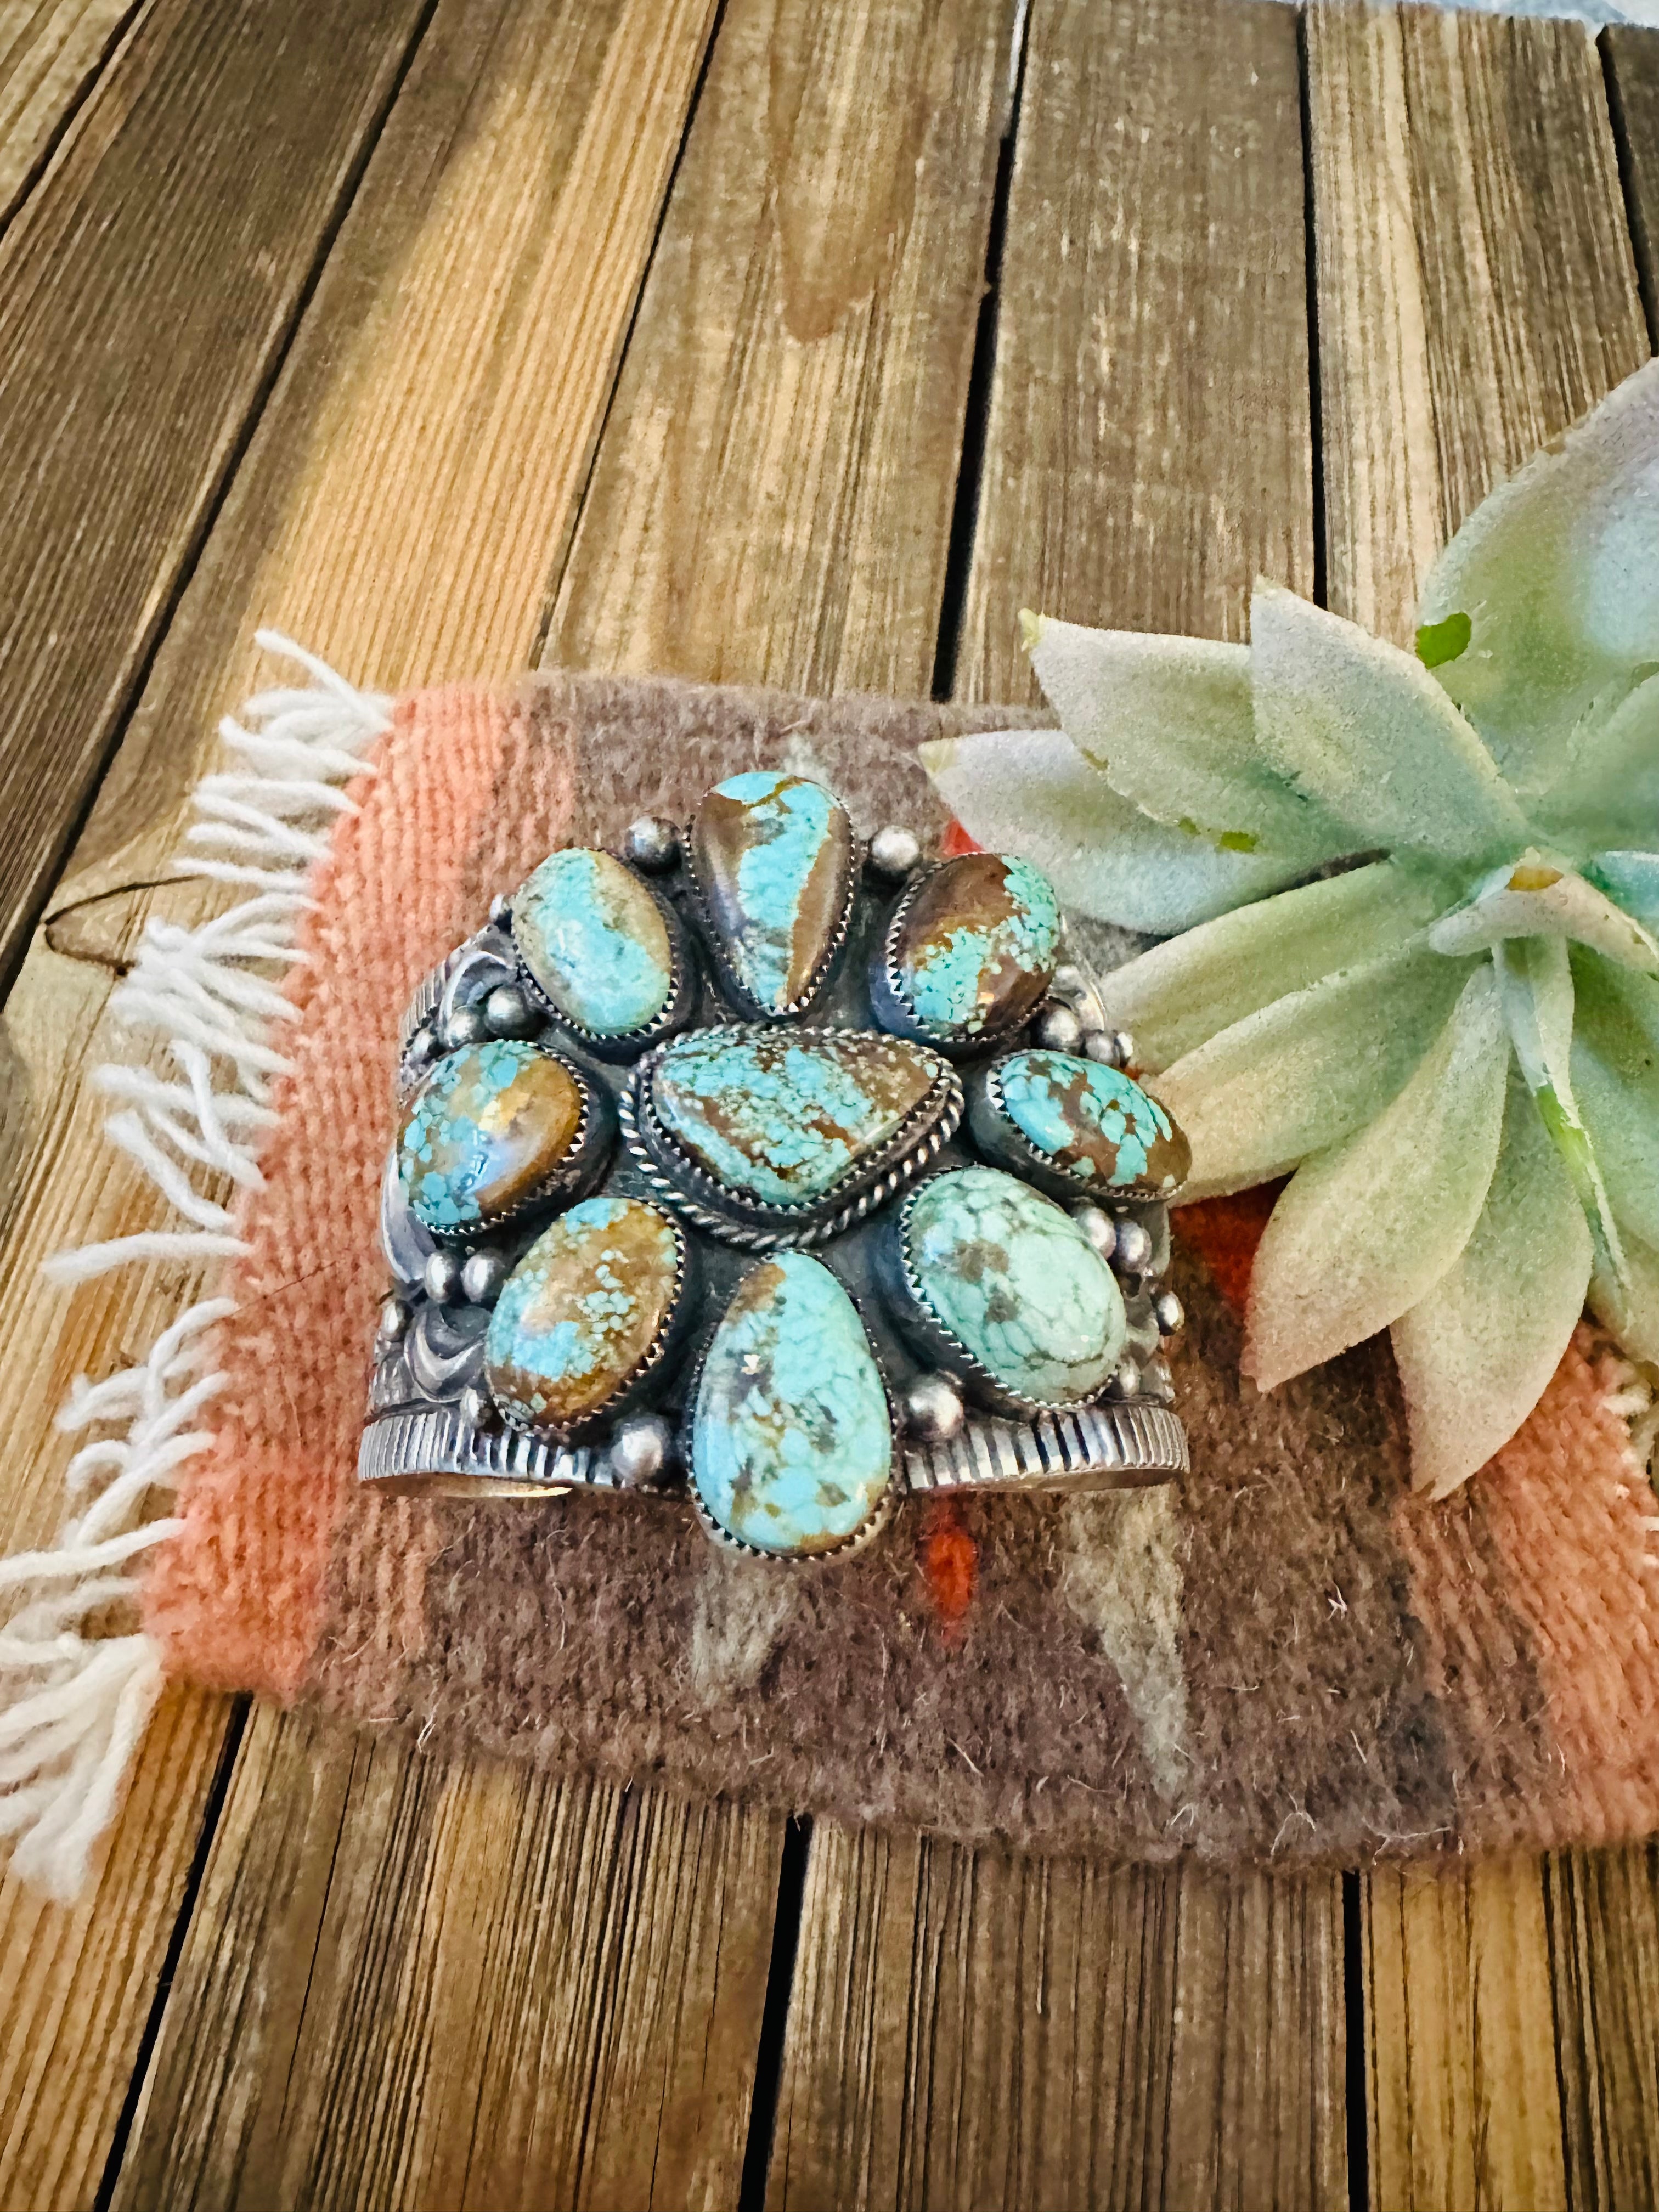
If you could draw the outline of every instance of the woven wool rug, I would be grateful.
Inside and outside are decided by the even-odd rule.
[[[907,1502],[882,1544],[829,1571],[777,1573],[716,1551],[682,1504],[606,1495],[474,1503],[360,1495],[354,1472],[375,1313],[386,1281],[375,1227],[399,1013],[416,981],[554,845],[611,841],[643,811],[684,818],[708,784],[744,767],[785,763],[840,790],[864,831],[896,819],[938,836],[946,827],[915,753],[923,738],[1039,720],[1030,714],[574,676],[365,700],[312,663],[320,689],[268,694],[229,734],[255,779],[202,787],[197,870],[247,882],[252,902],[191,935],[155,925],[123,998],[131,1021],[165,1037],[170,1077],[106,1072],[125,1103],[114,1131],[185,1210],[180,1229],[66,1257],[70,1279],[157,1250],[219,1259],[214,1296],[181,1317],[142,1369],[81,1389],[68,1419],[88,1431],[81,1508],[58,1552],[12,1565],[44,1591],[10,1626],[11,1711],[0,1809],[24,1870],[64,1893],[76,1887],[161,1682],[183,1677],[410,1729],[428,1746],[1020,1846],[1139,1857],[1358,1863],[1380,1854],[1611,1840],[1659,1827],[1659,1520],[1631,1434],[1650,1402],[1632,1370],[1583,1330],[1526,1429],[1449,1503],[1414,1498],[1390,1354],[1380,1340],[1264,1397],[1239,1376],[1240,1318],[1261,1194],[1177,1212],[1174,1283],[1190,1316],[1175,1363],[1194,1468],[1182,1486],[1121,1496]],[[115,1638],[80,1629],[138,1567],[140,1619]],[[302,827],[307,805],[333,821],[327,838]]]

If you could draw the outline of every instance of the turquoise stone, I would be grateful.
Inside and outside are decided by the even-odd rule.
[[[770,1554],[807,1555],[830,1551],[855,1534],[881,1504],[892,1474],[892,1428],[884,1388],[855,1308],[840,1282],[820,1261],[788,1250],[759,1264],[741,1281],[713,1339],[698,1384],[691,1430],[691,1472],[701,1501],[715,1524],[739,1540]]]
[[[520,886],[511,904],[514,941],[531,975],[558,1013],[600,1036],[622,1036],[651,1024],[668,1003],[674,979],[668,928],[652,894],[619,860],[604,851],[573,848],[553,854]]]
[[[412,1212],[428,1231],[441,1237],[489,1226],[531,1202],[570,1152],[582,1122],[583,1095],[574,1074],[557,1059],[521,1042],[495,1042],[459,1049],[441,1060],[416,1092],[398,1134],[398,1171]]]
[[[490,1318],[485,1345],[485,1376],[491,1395],[505,1413],[525,1426],[558,1436],[596,1416],[638,1375],[672,1321],[681,1279],[681,1238],[666,1214],[643,1200],[599,1195],[572,1207],[537,1239],[507,1279]]]
[[[1000,1033],[1028,1019],[1052,981],[1060,944],[1060,918],[1056,897],[1046,878],[1023,859],[972,853],[947,860],[925,878],[900,924],[892,951],[903,1001],[923,1034],[944,1042],[965,1042]]]
[[[652,1077],[651,1103],[662,1127],[703,1170],[739,1195],[774,1206],[810,1203],[824,1197],[905,1121],[944,1080],[944,1064],[926,1048],[875,1031],[800,1031],[791,1034],[729,1029],[690,1032],[667,1047]]]
[[[1127,1074],[1079,1056],[1044,1048],[1016,1053],[998,1064],[995,1072],[1006,1116],[1030,1145],[1060,1172],[1085,1188],[1166,1193],[1183,1182],[1191,1164],[1189,1144],[1164,1108]]]
[[[1110,1268],[1062,1207],[997,1169],[972,1167],[935,1176],[917,1191],[902,1216],[906,1269],[927,1310],[1006,1391],[1022,1400],[1057,1407],[1088,1398],[1105,1384],[1119,1363],[1127,1328],[1123,1297]]]
[[[809,996],[828,965],[847,907],[854,866],[852,823],[844,805],[819,783],[779,771],[756,770],[726,779],[701,801],[690,829],[692,868],[721,952],[742,994],[762,1017],[779,1017]]]

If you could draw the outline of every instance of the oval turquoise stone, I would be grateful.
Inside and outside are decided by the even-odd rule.
[[[853,878],[854,842],[850,817],[836,796],[816,781],[779,771],[755,770],[726,779],[704,797],[693,819],[690,842],[693,870],[723,957],[742,994],[762,1017],[780,1017],[810,996],[829,963],[846,908]]]
[[[830,1551],[854,1536],[879,1506],[892,1475],[892,1428],[884,1387],[853,1302],[829,1267],[805,1254],[787,1251],[758,1265],[741,1281],[710,1345],[697,1389],[690,1437],[691,1471],[702,1502],[715,1524],[742,1542],[773,1554],[806,1555]]]
[[[672,953],[666,924],[653,895],[618,860],[604,851],[574,848],[553,854],[534,871],[513,896],[512,927],[515,945],[532,979],[557,1012],[597,1036],[622,1036],[647,1026],[667,1006],[673,983]]]
[[[904,1211],[902,1231],[907,1273],[924,1306],[1006,1392],[1038,1404],[1060,1406],[1088,1398],[1105,1384],[1119,1363],[1127,1328],[1123,1297],[1110,1268],[1063,1208],[1006,1173],[981,1166],[939,1175],[922,1186]]]
[[[803,1205],[824,1197],[873,1150],[886,1141],[945,1079],[945,1064],[927,1048],[876,1031],[760,1032],[738,1028],[694,1032],[677,1039],[665,1051],[652,1076],[651,1103],[659,1123],[700,1168],[735,1193],[768,1205]]]
[[[1055,1169],[1086,1188],[1167,1193],[1185,1180],[1192,1159],[1188,1141],[1164,1109],[1127,1075],[1082,1057],[1045,1048],[1012,1054],[995,1071],[1006,1114],[1018,1131]]]
[[[1052,980],[1060,950],[1061,927],[1057,899],[1045,876],[1022,859],[973,853],[946,860],[924,880],[901,922],[892,950],[902,997],[922,1033],[948,1043],[995,1035],[1028,1019]]]
[[[490,1226],[530,1202],[568,1155],[582,1123],[582,1092],[574,1074],[559,1060],[525,1042],[494,1042],[459,1049],[443,1059],[419,1088],[405,1116],[398,1138],[398,1171],[412,1212],[428,1231],[441,1237]]]
[[[681,1238],[666,1214],[641,1200],[599,1195],[573,1206],[538,1237],[507,1279],[491,1316],[485,1342],[485,1379],[497,1406],[522,1425],[558,1435],[595,1417],[639,1374],[673,1320],[682,1279]]]

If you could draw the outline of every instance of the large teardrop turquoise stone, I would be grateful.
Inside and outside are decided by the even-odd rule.
[[[614,855],[598,850],[571,848],[553,854],[532,872],[512,898],[512,929],[516,947],[531,976],[558,1013],[599,1036],[620,1036],[647,1027],[667,1006],[673,983],[672,954],[667,926],[650,891]]]
[[[698,1386],[691,1426],[690,1470],[700,1498],[713,1522],[739,1541],[773,1554],[808,1555],[834,1550],[856,1534],[880,1506],[892,1474],[892,1428],[884,1387],[851,1298],[829,1268],[810,1255],[789,1250],[759,1264],[740,1283],[711,1343]]]
[[[973,853],[946,860],[923,880],[898,927],[892,953],[901,1000],[924,1035],[944,1042],[968,1043],[1006,1031],[1027,1019],[1048,988],[1058,958],[1061,932],[1058,902],[1046,877],[1023,859]]]
[[[1005,1391],[1033,1403],[1060,1406],[1086,1399],[1103,1387],[1119,1363],[1127,1326],[1122,1295],[1109,1267],[1065,1210],[1007,1173],[974,1166],[938,1176],[922,1186],[906,1207],[902,1221],[906,1273],[925,1308]]]
[[[651,1106],[663,1127],[701,1169],[743,1197],[775,1206],[810,1203],[831,1192],[945,1084],[946,1070],[939,1057],[924,1047],[873,1030],[775,1032],[730,1028],[694,1032],[675,1040],[662,1055],[651,1078]]]
[[[720,953],[744,1000],[764,1018],[781,1016],[809,996],[828,967],[847,908],[853,878],[854,842],[850,817],[836,796],[815,781],[779,771],[755,770],[726,779],[704,797],[693,819],[690,838],[691,865]]]
[[[558,1436],[599,1414],[645,1367],[673,1322],[682,1282],[682,1240],[672,1220],[658,1208],[642,1200],[600,1195],[572,1207],[538,1238],[510,1275],[491,1316],[485,1346],[485,1377],[496,1404],[522,1425]]]
[[[994,1071],[1008,1121],[1058,1174],[1063,1174],[1085,1189],[1167,1193],[1183,1182],[1190,1166],[1190,1146],[1165,1109],[1127,1074],[1078,1055],[1034,1048],[1008,1056]]]

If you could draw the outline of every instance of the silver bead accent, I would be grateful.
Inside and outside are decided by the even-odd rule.
[[[1085,1204],[1075,1208],[1073,1218],[1100,1257],[1109,1261],[1113,1260],[1118,1246],[1119,1229],[1112,1217],[1098,1206]]]
[[[901,1405],[906,1431],[922,1443],[945,1443],[961,1433],[966,1413],[961,1394],[951,1377],[935,1371],[921,1376],[907,1389]]]
[[[412,1033],[405,1048],[403,1057],[405,1066],[413,1073],[424,1070],[438,1055],[441,1050],[440,1041],[430,1027],[422,1025]]]
[[[1074,963],[1068,962],[1059,964],[1054,973],[1052,987],[1056,995],[1070,1003],[1085,995],[1089,990],[1089,982],[1081,968]]]
[[[680,835],[675,823],[665,817],[645,815],[630,823],[623,837],[623,857],[642,871],[651,873],[664,873],[673,868],[680,857]]]
[[[915,833],[901,825],[886,825],[871,837],[866,856],[866,866],[871,875],[879,881],[895,883],[902,880],[916,866],[921,856],[921,843]]]
[[[451,1049],[489,1041],[492,1033],[483,1006],[474,1003],[457,1007],[445,1025],[445,1041]]]
[[[441,1247],[427,1259],[423,1274],[424,1285],[428,1297],[440,1305],[453,1304],[460,1296],[464,1265],[459,1254]]]
[[[459,1282],[462,1296],[475,1306],[494,1304],[511,1271],[506,1255],[499,1250],[485,1249],[471,1251],[461,1267]]]
[[[482,1433],[492,1433],[501,1425],[501,1417],[498,1409],[485,1390],[477,1385],[470,1385],[463,1391],[459,1402],[459,1410],[464,1419]]]
[[[397,1297],[388,1297],[380,1306],[378,1317],[378,1336],[381,1342],[389,1345],[400,1341],[407,1331],[410,1317],[409,1307]]]
[[[1121,1029],[1112,1032],[1117,1056],[1116,1064],[1121,1068],[1127,1069],[1133,1063],[1135,1057],[1134,1040],[1131,1033]]]
[[[1035,1039],[1039,1046],[1059,1052],[1074,1053],[1082,1039],[1082,1025],[1077,1014],[1070,1006],[1051,1001],[1040,1011],[1035,1024]]]
[[[1153,1313],[1160,1334],[1166,1337],[1173,1335],[1182,1328],[1185,1321],[1184,1309],[1179,1297],[1172,1291],[1159,1293],[1153,1303]]]
[[[656,1415],[635,1415],[618,1423],[613,1433],[609,1453],[611,1468],[618,1484],[630,1488],[648,1487],[659,1481],[670,1466],[673,1436],[667,1421]]]
[[[489,910],[489,921],[498,928],[505,929],[510,927],[512,914],[511,900],[507,894],[496,894],[491,900]]]
[[[1143,1370],[1141,1382],[1142,1394],[1152,1397],[1164,1404],[1172,1403],[1176,1395],[1173,1378],[1166,1363],[1160,1358],[1148,1363]]]
[[[510,1039],[525,1039],[538,1036],[543,1026],[543,1018],[522,989],[516,984],[503,984],[491,990],[483,1003],[483,1018],[492,1036]]]
[[[1161,1339],[1154,1319],[1148,1310],[1137,1321],[1132,1319],[1126,1335],[1123,1348],[1127,1356],[1142,1364],[1157,1355],[1161,1346]]]
[[[1123,1049],[1123,1033],[1109,1030],[1091,1028],[1084,1031],[1082,1042],[1084,1053],[1091,1061],[1121,1070],[1127,1063],[1127,1055]]]
[[[1107,1388],[1108,1396],[1115,1400],[1132,1399],[1139,1395],[1141,1388],[1141,1370],[1133,1358],[1126,1358],[1121,1361]]]
[[[1152,1258],[1153,1244],[1152,1236],[1142,1223],[1129,1218],[1117,1223],[1114,1265],[1121,1273],[1135,1274],[1144,1272]]]

